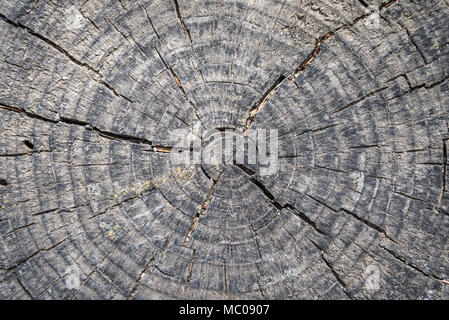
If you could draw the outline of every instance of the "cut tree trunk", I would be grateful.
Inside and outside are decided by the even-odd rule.
[[[0,298],[9,299],[159,299],[163,298],[220,299],[449,299],[449,197],[447,193],[447,146],[449,139],[449,1],[374,0],[318,1],[277,0],[273,1],[123,0],[22,1],[0,0]],[[219,165],[200,163],[180,165],[171,161],[175,145],[173,135],[182,129],[187,133],[199,124],[203,132],[232,130],[245,133],[273,129],[278,130],[278,166],[275,174],[262,175],[262,162],[254,165],[232,161]]]

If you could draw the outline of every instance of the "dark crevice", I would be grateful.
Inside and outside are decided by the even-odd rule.
[[[29,141],[28,140],[24,140],[23,143],[26,147],[32,150],[34,149],[34,145]]]
[[[236,166],[248,175],[251,176],[255,175],[256,172],[251,169],[247,167],[242,164],[234,163],[235,167]]]
[[[31,300],[35,300],[35,299],[22,283],[18,277],[16,278],[17,282],[26,294]]]
[[[395,99],[405,95],[416,90],[418,90],[424,88],[428,90],[436,87],[443,83],[447,80],[449,79],[449,75],[445,77],[440,80],[433,83],[424,83],[414,86],[413,87],[407,75],[408,74],[402,74],[394,78],[387,81],[388,82],[392,81],[400,77],[404,77],[410,89],[406,91],[402,94],[393,98],[387,100]],[[416,70],[417,69],[413,69],[413,70],[408,71],[409,73]]]
[[[273,84],[262,96],[254,105],[251,109],[249,116],[246,120],[245,123],[246,129],[249,129],[251,126],[257,113],[261,110],[271,96],[276,92],[280,85],[286,78],[285,76],[281,74],[276,80]]]
[[[348,298],[352,300],[353,299],[351,295],[347,292],[346,287],[347,286],[338,274],[334,269],[332,265],[325,259],[323,254],[321,254],[321,257],[324,262],[326,265],[331,271],[331,272],[336,280],[340,285],[342,287],[342,291],[348,296]]]
[[[343,208],[339,209],[338,210],[326,204],[322,201],[306,193],[305,195],[309,197],[323,206],[334,212],[343,212],[347,214],[376,231],[384,235],[386,238],[395,243],[398,243],[398,241],[390,237],[384,229],[377,225],[363,218],[348,210]]]
[[[359,0],[359,1],[362,5],[362,6],[366,7],[365,8],[369,6],[364,0]]]
[[[0,178],[0,186],[8,186],[8,184],[6,180],[2,178]]]
[[[200,167],[204,175],[210,180],[212,180],[211,176],[208,174],[203,166],[203,163],[201,163]]]
[[[144,144],[152,146],[152,142],[146,139],[125,134],[122,134],[105,131],[96,127],[85,121],[80,120],[71,118],[64,117],[60,117],[59,120],[55,120],[34,114],[21,108],[13,107],[2,104],[0,104],[0,109],[3,109],[23,114],[30,118],[54,124],[63,123],[71,125],[75,125],[84,127],[88,130],[92,130],[101,136],[110,139],[120,141],[128,141],[134,143],[140,144]],[[24,144],[31,149],[35,147],[29,142],[24,140]]]
[[[334,112],[334,113],[338,113],[347,109],[350,107],[355,105],[367,99],[380,93],[388,88],[389,87],[383,87],[370,93],[340,108],[335,111]]]
[[[250,128],[253,122],[256,115],[263,107],[271,96],[273,96],[279,88],[282,83],[287,79],[294,82],[298,75],[310,65],[320,52],[321,47],[326,40],[330,37],[336,34],[341,30],[353,27],[356,23],[370,15],[367,13],[356,18],[350,23],[337,28],[333,31],[328,32],[327,34],[318,39],[313,50],[309,55],[291,74],[286,77],[284,75],[280,75],[279,77],[268,90],[264,93],[262,97],[253,107],[250,112],[249,116],[244,123],[247,131]],[[383,4],[378,9],[381,10],[390,6],[399,0],[393,0]]]
[[[449,141],[449,139],[445,139],[444,141],[443,139],[443,159],[442,166],[441,179],[441,183],[440,194],[437,202],[434,206],[434,211],[439,212],[438,210],[443,200],[446,187],[447,164],[448,159],[447,154],[447,148],[446,141]]]
[[[424,54],[415,41],[411,34],[409,30],[399,22],[398,23],[406,32],[412,44],[423,60],[424,64],[426,64],[427,65],[429,63],[426,58]]]
[[[191,225],[184,241],[184,245],[188,242],[191,236],[195,230],[198,224],[199,218],[204,215],[206,214],[208,208],[211,203],[214,194],[222,175],[223,175],[225,168],[219,173],[219,174],[216,180],[213,180],[213,182],[211,187],[206,197],[198,211],[196,213],[192,221]]]
[[[273,194],[259,181],[256,179],[252,177],[249,180],[260,189],[265,196],[270,200],[270,203],[274,205],[280,211],[286,207],[282,205],[275,199],[275,198]]]
[[[103,80],[100,80],[99,83],[103,85],[111,91],[112,91],[115,96],[122,98],[126,100],[131,103],[132,103],[136,102],[134,101],[122,94],[117,92],[113,87]]]
[[[36,224],[34,223],[29,223],[31,224],[24,225],[16,228],[4,234],[6,236],[13,233],[17,232],[17,231],[26,229]]]
[[[295,137],[300,136],[307,133],[316,133],[321,132],[326,130],[340,125],[340,124],[336,123],[338,124],[332,124],[327,126],[314,129],[309,129],[301,132],[295,135]],[[289,134],[288,132],[287,134]]]
[[[428,89],[432,89],[432,88],[436,87],[449,79],[449,76],[431,84],[425,83],[412,87],[406,92],[404,93],[408,93],[411,92],[415,90],[424,88],[428,90]]]
[[[331,271],[334,276],[339,284],[344,288],[346,287],[346,284],[344,282],[337,273],[334,269],[332,265],[325,259],[323,255],[321,255],[323,261],[324,261],[327,266]]]
[[[128,299],[131,299],[135,294],[137,290],[140,285],[141,281],[142,280],[144,275],[148,270],[153,263],[155,258],[154,259],[154,254],[152,257],[139,275],[134,286],[130,292],[128,296]]]
[[[317,202],[323,206],[334,212],[338,212],[340,210],[337,210],[332,207],[328,205],[322,201],[306,193],[305,194],[305,195]]]
[[[140,4],[142,8],[145,13],[148,20],[155,34],[160,41],[161,39],[161,38],[156,29],[144,5],[139,1]]]
[[[75,125],[84,126],[89,130],[93,130],[101,136],[109,139],[121,141],[126,141],[138,144],[152,145],[152,142],[146,139],[139,137],[129,135],[110,132],[97,128],[88,123],[87,122],[71,118],[61,117],[59,121],[67,124],[71,124]]]
[[[365,149],[376,148],[380,148],[385,147],[390,145],[384,145],[374,144],[372,145],[365,145],[353,146],[349,146],[348,149]]]
[[[383,3],[380,5],[379,10],[381,10],[385,8],[387,8],[399,1],[400,0],[390,0],[390,1]]]
[[[20,28],[26,31],[32,35],[36,37],[45,42],[55,49],[62,53],[74,63],[78,65],[86,68],[92,71],[97,74],[99,74],[99,71],[95,69],[86,63],[80,61],[73,56],[66,50],[51,40],[36,32],[30,28],[24,25],[19,22],[15,22],[9,19],[4,15],[0,13],[0,18],[1,18],[7,23],[17,28]]]
[[[46,214],[59,211],[59,208],[55,208],[57,209],[51,209],[43,211],[36,213],[31,214],[31,216],[37,216]]]
[[[12,111],[17,113],[21,113],[29,117],[30,118],[35,119],[46,122],[53,123],[53,124],[58,123],[58,120],[55,120],[38,115],[25,110],[26,109],[21,108],[13,107],[0,103],[0,108],[5,110]]]
[[[324,254],[325,250],[323,248],[313,241],[309,239],[309,240],[320,252],[320,254],[321,258],[326,265],[329,269],[336,280],[340,285],[342,287],[342,291],[352,300],[353,300],[352,296],[348,293],[346,287],[347,287],[346,283],[345,283],[334,269],[333,267],[328,260],[324,258]]]
[[[85,68],[91,71],[97,75],[101,78],[103,77],[98,70],[94,68],[88,64],[80,61],[59,45],[51,40],[36,32],[30,28],[24,25],[19,22],[15,22],[9,19],[4,15],[0,13],[0,18],[4,20],[7,23],[17,28],[23,29],[32,35],[43,41],[64,55],[70,60],[77,65]],[[95,80],[113,92],[113,94],[126,100],[131,103],[135,101],[133,101],[127,97],[119,93],[110,85],[104,81],[100,80],[101,81]]]
[[[21,260],[14,265],[6,268],[2,266],[0,266],[0,270],[11,271],[17,268],[31,259],[39,254],[43,252],[49,251],[55,248],[61,244],[68,240],[68,238],[64,238],[64,239],[54,244],[47,248],[38,249],[38,250],[28,256],[28,257]]]
[[[346,209],[341,209],[340,211],[345,213],[348,214],[354,218],[359,221],[376,231],[382,234],[388,239],[395,243],[399,243],[398,242],[389,236],[384,229],[377,225],[365,219]]]
[[[428,277],[432,278],[436,280],[442,281],[445,280],[441,278],[423,270],[411,263],[412,262],[407,261],[407,259],[401,256],[397,253],[383,246],[379,246],[392,256],[399,261],[418,272],[427,277]]]
[[[194,111],[197,118],[200,119],[199,115],[198,114],[198,110],[196,106],[188,97],[185,91],[179,78],[174,71],[173,68],[168,65],[162,56],[157,48],[155,46],[155,50],[161,61],[169,72],[170,72],[176,84],[181,91],[185,100],[191,105]]]
[[[345,27],[341,27],[336,30],[337,31],[332,31],[326,34],[318,40],[317,41],[313,51],[300,65],[288,78],[293,81],[297,78],[299,74],[309,66],[317,56],[320,51],[322,44],[330,37],[334,35],[338,31]]]
[[[425,202],[425,200],[420,199],[404,193],[397,191],[392,191],[392,192],[401,196],[406,197],[412,200],[418,201]]]
[[[185,290],[188,290],[190,286],[191,279],[193,266],[195,258],[196,252],[196,251],[194,248],[192,255],[192,256],[188,265],[187,272],[186,282],[185,286]]]
[[[155,265],[152,267],[158,271],[158,272],[167,277],[172,278],[173,276],[173,275],[166,272],[162,270],[159,266]]]
[[[186,33],[189,39],[190,44],[192,47],[192,40],[190,32],[188,28],[186,27],[180,11],[179,5],[177,1],[178,0],[173,0],[175,7],[176,12],[182,28]]]
[[[289,204],[286,204],[285,208],[289,209],[291,211],[300,218],[312,227],[317,233],[327,236],[327,234],[326,233],[319,229],[315,222],[313,221],[307,216],[303,213],[299,211],[295,208]]]
[[[211,202],[213,196],[217,187],[221,177],[223,174],[225,169],[223,169],[219,174],[216,180],[213,180],[213,184],[204,202],[203,203],[199,212],[200,215],[204,215],[206,212]]]
[[[294,214],[312,227],[319,234],[327,236],[327,235],[324,231],[320,230],[316,223],[289,203],[284,204],[286,205],[281,205],[275,198],[273,194],[259,181],[253,177],[250,177],[250,181],[259,188],[260,191],[268,198],[270,203],[272,204],[280,211],[284,209],[287,209],[294,213]]]

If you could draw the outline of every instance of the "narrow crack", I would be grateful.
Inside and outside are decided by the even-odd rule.
[[[122,141],[126,141],[138,144],[152,145],[152,142],[144,138],[134,136],[125,134],[120,134],[102,130],[92,125],[87,122],[69,118],[64,117],[60,117],[60,122],[82,126],[85,126],[88,130],[90,129],[94,131],[103,137],[114,140]]]
[[[328,236],[328,234],[323,231],[317,226],[316,222],[312,220],[307,216],[303,213],[298,210],[294,207],[287,203],[285,207],[291,211],[301,219],[308,224],[318,233],[325,236]]]
[[[326,130],[340,125],[339,123],[335,123],[337,124],[333,124],[318,128],[314,129],[309,129],[301,132],[295,135],[295,137],[297,137],[304,134],[309,133],[316,133],[321,132]],[[292,133],[291,132],[284,134],[286,135],[290,133]],[[283,134],[282,136],[284,136]]]
[[[280,204],[276,199],[272,193],[265,187],[265,185],[253,177],[250,177],[249,181],[253,183],[269,200],[270,203],[274,206],[280,211],[285,208],[285,206]]]
[[[251,176],[255,175],[257,173],[251,169],[247,167],[242,164],[239,164],[234,161],[234,165],[236,166],[248,175]]]
[[[335,279],[336,279],[337,283],[339,283],[342,288],[342,291],[352,300],[353,300],[352,296],[347,292],[347,286],[346,284],[341,278],[327,259],[324,258],[324,254],[325,250],[323,248],[313,241],[309,239],[308,239],[320,252],[321,259],[322,259],[325,264],[330,270]]]
[[[317,56],[323,43],[331,36],[336,33],[333,31],[328,33],[319,39],[316,44],[312,53],[288,76],[280,75],[270,88],[264,93],[262,97],[252,108],[250,112],[249,116],[245,121],[245,131],[248,131],[252,124],[258,112],[265,106],[268,101],[278,90],[284,81],[287,79],[293,82],[299,75],[302,71],[306,69],[308,65],[310,65]]]
[[[398,244],[398,241],[389,236],[385,230],[372,222],[361,217],[347,209],[341,208],[337,210],[330,206],[326,204],[322,201],[306,193],[305,195],[309,197],[323,206],[334,212],[338,213],[339,212],[343,212],[349,215],[377,232],[382,234],[389,240],[397,244]]]
[[[234,163],[238,167],[250,177],[250,182],[252,182],[264,195],[268,199],[270,203],[276,207],[280,212],[284,209],[288,209],[305,222],[313,228],[319,234],[327,236],[327,235],[324,231],[320,230],[316,223],[289,203],[287,203],[284,205],[280,204],[272,193],[267,189],[263,183],[254,178],[255,172],[243,165]]]
[[[155,258],[154,255],[153,255],[147,264],[139,275],[134,286],[130,292],[130,293],[128,296],[128,300],[132,299],[133,295],[134,296],[138,289],[143,278],[145,273],[146,273],[153,263]]]
[[[308,67],[314,60],[318,56],[321,47],[326,40],[330,37],[337,34],[339,32],[344,29],[347,29],[353,26],[359,21],[371,15],[367,13],[356,18],[350,23],[337,28],[333,31],[329,32],[317,40],[317,41],[313,50],[305,60],[290,74],[288,76],[280,75],[269,89],[263,94],[261,99],[259,99],[251,109],[248,117],[244,120],[245,132],[249,130],[257,114],[266,104],[269,99],[277,92],[279,88],[285,80],[289,80],[293,82],[298,77],[300,73]],[[384,3],[379,7],[379,11],[385,8],[389,7],[399,0],[393,0],[386,3]]]
[[[377,225],[365,219],[346,209],[341,209],[338,211],[348,214],[357,220],[361,222],[369,227],[374,230],[384,235],[386,238],[395,243],[398,244],[398,241],[390,237],[384,229]]]
[[[24,285],[23,285],[18,276],[16,276],[16,279],[21,288],[22,288],[27,295],[28,296],[29,296],[31,300],[35,300],[35,299],[29,291],[29,289],[28,291]]]
[[[245,121],[245,129],[248,130],[251,126],[257,114],[265,105],[269,99],[270,98],[275,94],[280,86],[286,78],[284,75],[280,75],[276,81],[273,84],[262,96],[255,104],[251,109],[249,116]]]
[[[381,10],[385,8],[387,8],[391,6],[400,0],[391,0],[387,2],[381,4],[379,8]]]
[[[9,271],[11,271],[17,268],[31,259],[37,255],[42,252],[49,251],[53,249],[63,243],[69,239],[67,238],[64,239],[58,242],[47,248],[38,249],[37,251],[30,255],[26,258],[22,260],[21,260],[13,266],[5,268],[6,267],[0,266],[0,270]]]
[[[425,271],[421,269],[397,253],[381,245],[379,246],[397,260],[401,262],[416,271],[429,278],[432,278],[441,282],[446,283],[447,283],[447,280],[441,278],[431,273]]]
[[[351,102],[348,104],[340,108],[333,112],[334,114],[337,113],[341,112],[367,99],[368,98],[375,96],[380,93],[389,88],[390,87],[382,87],[356,100]]]
[[[359,1],[362,5],[363,6],[366,8],[369,6],[364,0],[359,0]]]
[[[185,290],[188,290],[190,287],[191,278],[192,274],[193,265],[195,260],[196,250],[197,249],[193,249],[192,257],[191,257],[187,270],[187,275],[186,279]]]
[[[425,65],[429,64],[429,63],[426,58],[422,51],[417,44],[411,34],[409,30],[400,22],[397,23],[405,30],[407,35],[410,40],[410,41],[415,48],[418,53],[421,57]]]
[[[145,7],[140,0],[139,3],[144,12],[145,13],[148,20],[155,34],[159,40],[162,40],[155,27]]]
[[[177,76],[172,67],[169,66],[166,62],[157,48],[156,47],[154,48],[161,61],[169,72],[170,72],[177,86],[181,91],[185,100],[191,105],[198,120],[200,117],[198,113],[198,109],[196,106],[187,95],[178,76]]]
[[[180,11],[179,5],[177,0],[173,0],[175,7],[176,13],[180,22],[182,28],[186,33],[188,36],[191,47],[192,45],[192,40],[190,32],[188,28],[186,28],[185,24]]]
[[[20,230],[26,229],[36,224],[34,222],[32,223],[18,227],[4,234],[3,235],[3,236],[7,236],[7,235],[11,234]]]
[[[138,144],[143,144],[152,146],[152,142],[148,140],[143,138],[125,134],[114,133],[100,129],[85,121],[80,120],[66,117],[61,117],[57,120],[38,115],[25,110],[24,108],[13,107],[0,103],[0,109],[11,111],[22,114],[30,118],[54,124],[63,123],[71,125],[75,125],[85,127],[85,129],[94,131],[102,137],[118,141],[126,141]]]

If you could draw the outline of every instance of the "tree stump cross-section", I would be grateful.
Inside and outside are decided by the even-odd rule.
[[[372,0],[318,1],[276,0],[246,1],[154,0],[84,1],[0,0],[0,298],[5,299],[449,299],[449,196],[447,192],[449,127],[449,0]],[[195,145],[178,150],[174,135],[182,131],[181,138],[193,136],[197,127],[222,139],[227,134],[241,135],[249,148],[252,133],[266,132],[270,143],[276,140],[269,130],[276,130],[277,150],[262,150],[276,156],[276,170],[264,175],[264,161],[238,161],[238,151],[233,147],[225,164],[206,163],[200,154],[198,162],[173,164],[173,156],[193,153]],[[202,150],[213,142],[200,136],[197,146]]]

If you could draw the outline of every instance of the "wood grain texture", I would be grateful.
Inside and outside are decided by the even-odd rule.
[[[343,1],[256,0],[213,1],[185,0],[118,0],[22,1],[0,0],[0,298],[7,299],[449,299],[449,211],[447,147],[449,140],[449,0]],[[177,167],[170,164],[171,131],[190,127],[199,120],[204,128],[278,128],[280,170],[273,176],[260,176],[257,166],[251,169],[231,164],[218,168]],[[379,29],[368,23],[372,16],[365,5],[379,8]],[[372,265],[378,270],[379,287],[367,286]],[[74,288],[66,286],[75,267],[80,280]]]

